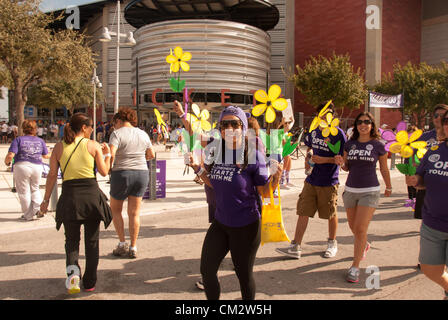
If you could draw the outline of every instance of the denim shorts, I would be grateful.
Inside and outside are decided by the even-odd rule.
[[[124,200],[130,196],[138,197],[142,197],[146,191],[149,183],[149,174],[148,170],[120,170],[118,171],[112,171],[111,176],[110,191],[110,195],[115,199],[120,200]]]
[[[354,208],[358,206],[368,207],[373,208],[377,208],[379,203],[380,195],[380,191],[376,191],[357,193],[352,192],[348,191],[344,191],[342,196],[345,208]]]
[[[444,265],[448,266],[448,233],[442,232],[429,227],[422,223],[421,228],[419,261],[421,264],[434,265]]]

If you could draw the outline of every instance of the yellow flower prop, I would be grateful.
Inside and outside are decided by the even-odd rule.
[[[164,134],[167,134],[166,124],[163,119],[159,111],[155,107],[154,112],[156,116],[157,121],[161,128]]]
[[[179,71],[180,68],[187,73],[190,69],[190,68],[189,64],[185,62],[188,61],[192,58],[192,56],[190,52],[183,52],[183,49],[180,47],[176,47],[174,50],[174,56],[172,50],[173,49],[170,49],[170,53],[171,54],[166,57],[166,62],[170,64],[170,73],[173,72],[175,73]]]
[[[210,131],[212,128],[211,124],[207,121],[210,117],[209,111],[205,109],[201,111],[198,105],[196,104],[192,104],[191,108],[192,108],[194,114],[187,114],[187,119],[190,123],[192,127],[193,131],[198,131],[196,130],[201,129],[204,131]]]
[[[390,147],[390,151],[393,153],[399,153],[404,158],[410,158],[413,154],[413,149],[417,149],[417,157],[422,158],[426,152],[426,145],[427,145],[425,141],[415,141],[422,135],[423,131],[418,129],[409,137],[407,131],[399,131],[396,135],[396,143],[393,143]]]
[[[329,111],[328,108],[332,101],[333,100],[329,100],[325,106],[321,110],[318,115],[313,120],[310,126],[309,132],[310,132],[316,129],[321,123],[322,117]]]
[[[279,85],[273,84],[269,89],[267,94],[264,90],[256,90],[254,97],[258,101],[262,103],[257,105],[252,109],[252,115],[258,117],[266,111],[265,117],[266,123],[272,123],[276,117],[275,110],[282,111],[286,109],[288,104],[285,98],[279,98],[281,94],[281,89]]]
[[[331,113],[327,113],[326,116],[326,120],[321,120],[320,123],[320,127],[323,128],[322,132],[322,136],[327,138],[330,134],[334,136],[338,136],[338,131],[337,127],[338,127],[340,122],[338,118],[333,118],[333,114]]]

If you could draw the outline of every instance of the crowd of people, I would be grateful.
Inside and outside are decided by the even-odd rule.
[[[159,132],[152,140],[146,129],[138,128],[136,112],[130,108],[120,108],[113,118],[108,129],[99,132],[111,131],[106,142],[92,140],[93,122],[86,114],[75,113],[65,125],[62,138],[50,153],[39,133],[39,128],[34,121],[26,120],[22,125],[24,135],[13,139],[4,163],[8,165],[14,160],[14,175],[23,213],[22,219],[31,220],[46,214],[51,194],[60,169],[63,178],[62,191],[56,207],[56,229],[64,224],[67,277],[67,287],[70,293],[95,290],[99,253],[99,227],[102,220],[106,228],[113,222],[119,241],[112,253],[116,257],[137,258],[137,243],[140,225],[139,214],[143,195],[149,183],[147,161],[154,157],[153,143],[160,143]],[[283,156],[281,150],[286,136],[279,136],[277,145],[266,146],[260,138],[260,127],[258,121],[238,107],[230,106],[222,110],[215,131],[197,135],[203,148],[197,153],[185,153],[185,164],[191,167],[204,186],[205,196],[209,207],[208,218],[210,225],[203,241],[200,264],[201,279],[195,285],[204,290],[207,299],[218,300],[221,292],[217,272],[226,254],[230,252],[241,290],[242,300],[254,300],[257,292],[253,269],[261,238],[262,197],[267,198],[280,185],[288,186],[291,159]],[[388,155],[373,116],[368,112],[362,112],[355,118],[354,125],[348,134],[338,127],[335,132],[327,136],[318,128],[307,133],[304,142],[308,149],[305,164],[307,176],[297,202],[297,221],[294,238],[288,246],[275,249],[279,254],[296,259],[301,259],[302,244],[309,221],[317,212],[320,219],[328,220],[328,235],[327,246],[322,256],[327,259],[335,257],[338,251],[337,234],[338,226],[337,205],[340,169],[349,172],[342,196],[349,226],[353,234],[353,260],[346,274],[346,281],[353,283],[359,282],[361,260],[365,258],[370,247],[367,237],[368,228],[383,193],[386,198],[392,195],[392,184],[387,163]],[[428,150],[419,165],[415,176],[406,176],[406,182],[416,199],[416,218],[422,219],[419,261],[423,274],[443,288],[448,299],[448,220],[446,191],[448,187],[448,105],[436,105],[433,111],[434,129],[423,134],[419,139],[427,142]],[[42,158],[50,158],[50,169],[43,198],[38,188],[42,167]],[[175,101],[172,108],[188,133],[192,135],[192,127],[180,103]],[[283,134],[291,130],[290,125],[278,112],[276,121],[267,127],[268,134],[282,128]],[[80,226],[84,224],[86,266],[83,275],[79,263]],[[96,173],[105,176],[110,175],[110,201],[97,185]],[[124,200],[128,201],[129,233],[130,245],[126,241],[122,212]],[[383,191],[377,176],[377,163],[385,186]],[[174,140],[182,144],[180,125]],[[327,112],[335,114],[334,106],[330,104]],[[325,107],[323,103],[317,109],[317,114]],[[341,147],[337,150],[329,147],[336,144]]]

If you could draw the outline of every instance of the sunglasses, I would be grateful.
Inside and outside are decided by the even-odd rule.
[[[230,126],[235,129],[242,127],[242,123],[241,120],[222,120],[220,123],[220,127],[221,129],[225,129],[229,127]]]
[[[434,113],[433,118],[436,119],[443,116],[445,114],[443,113]]]
[[[444,118],[443,120],[442,118],[442,125],[448,125],[448,118]]]
[[[366,120],[358,120],[356,121],[356,125],[366,124],[367,125],[372,124],[372,121],[368,119],[364,119]]]

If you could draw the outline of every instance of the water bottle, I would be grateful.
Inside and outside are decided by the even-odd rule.
[[[312,155],[309,151],[309,153],[307,153],[307,155],[306,159],[308,163],[310,166],[311,167],[307,170],[305,172],[306,175],[311,175],[313,168],[315,164],[312,160]]]

